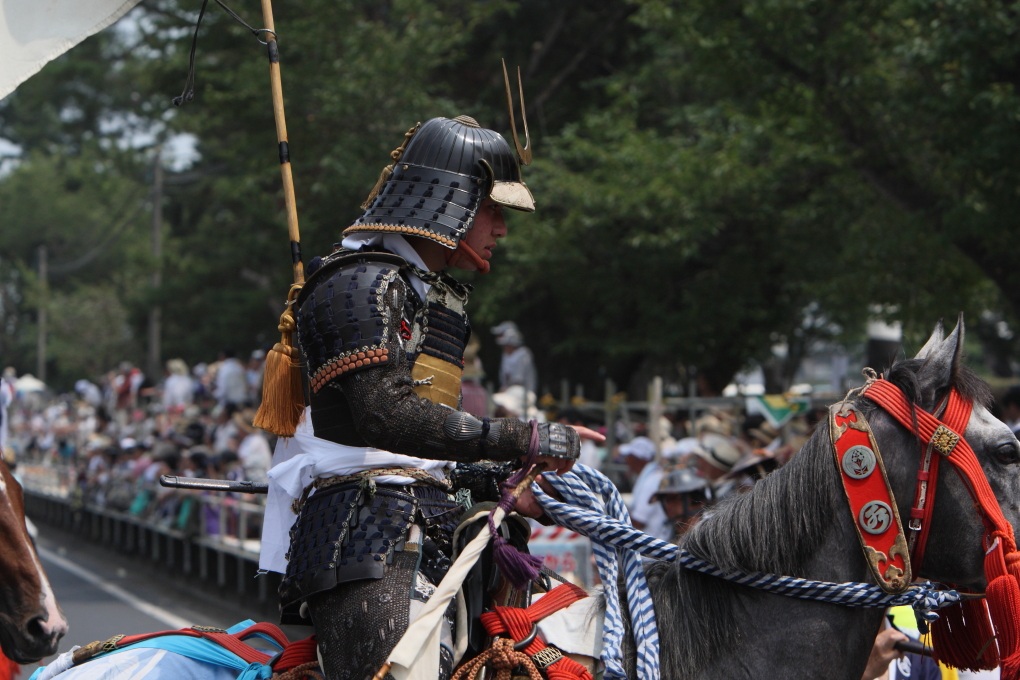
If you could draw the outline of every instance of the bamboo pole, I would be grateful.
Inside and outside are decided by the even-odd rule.
[[[272,11],[271,0],[262,0],[263,20],[266,28],[261,32],[265,35],[270,65],[271,89],[290,243],[293,280],[278,326],[282,338],[267,355],[264,372],[262,401],[253,421],[254,425],[279,436],[291,437],[295,434],[305,403],[299,350],[293,346],[292,338],[296,325],[293,307],[305,280],[300,248],[300,236],[285,117],[278,48]]]
[[[270,63],[270,76],[273,107],[278,143],[288,228],[291,245],[293,276],[293,283],[298,284],[304,283],[304,273],[300,250],[300,237],[293,178],[290,161],[288,137],[286,125],[278,49],[271,0],[262,0],[263,21],[265,25],[267,49]]]

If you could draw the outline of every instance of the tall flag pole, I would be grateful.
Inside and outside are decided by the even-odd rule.
[[[272,96],[286,209],[293,273],[293,282],[288,293],[286,306],[279,320],[278,329],[281,333],[281,339],[267,355],[263,383],[263,399],[253,421],[254,425],[279,436],[293,436],[304,407],[304,392],[299,349],[293,345],[293,333],[296,327],[293,307],[304,282],[304,270],[301,257],[299,229],[285,118],[277,39],[270,0],[262,0],[265,41],[269,59]]]

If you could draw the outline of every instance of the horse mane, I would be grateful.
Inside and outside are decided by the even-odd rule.
[[[709,510],[700,522],[679,542],[681,548],[723,570],[802,576],[807,560],[817,553],[828,528],[844,508],[843,494],[832,460],[827,421],[822,421],[802,449],[785,466],[756,483],[751,490],[728,497]],[[664,678],[691,678],[710,663],[715,655],[734,644],[734,615],[731,599],[735,592],[749,590],[720,579],[687,570],[677,563],[660,562],[650,565],[646,571],[654,599],[660,640],[660,651]],[[918,376],[924,365],[923,360],[909,359],[894,363],[886,378],[898,386],[912,403],[920,404],[923,388]],[[952,384],[965,398],[986,406],[992,402],[989,387],[968,369],[960,365],[954,368]],[[874,406],[866,399],[856,399],[864,411]],[[934,395],[940,400],[949,386]]]
[[[800,452],[787,465],[757,482],[751,490],[729,496],[710,509],[699,523],[680,541],[680,548],[724,570],[770,573],[795,576],[800,574],[807,559],[814,554],[824,537],[824,529],[836,516],[841,498],[828,447],[827,423],[822,422]],[[655,563],[648,570],[649,585],[654,597],[660,641],[669,640],[660,649],[664,678],[689,678],[710,662],[714,651],[729,648],[733,642],[733,613],[729,600],[736,589],[747,590],[720,579],[690,571],[675,563]]]

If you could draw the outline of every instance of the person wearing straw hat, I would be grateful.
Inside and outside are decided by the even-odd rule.
[[[465,506],[453,500],[450,479],[456,462],[535,460],[555,472],[567,472],[579,454],[579,431],[566,425],[477,416],[459,409],[465,345],[471,333],[464,306],[470,289],[449,275],[448,269],[488,272],[494,249],[507,232],[503,210],[534,211],[534,200],[520,173],[521,145],[516,156],[503,137],[466,116],[431,119],[410,129],[363,206],[364,213],[343,231],[343,240],[329,256],[312,261],[295,307],[297,337],[309,379],[310,405],[294,439],[300,452],[270,470],[271,496],[275,485],[295,500],[298,513],[289,536],[286,565],[266,564],[267,547],[280,537],[263,532],[263,567],[285,572],[280,591],[284,623],[312,622],[327,678],[371,678],[450,565],[452,534]],[[442,649],[441,677],[450,677],[454,661],[449,628]],[[584,436],[601,437],[582,428]]]
[[[652,499],[660,504],[668,520],[670,532],[668,540],[675,542],[692,528],[700,519],[702,511],[711,504],[714,499],[712,485],[694,468],[682,465],[673,465],[663,476],[659,486]]]

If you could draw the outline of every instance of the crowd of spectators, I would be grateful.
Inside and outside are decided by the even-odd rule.
[[[78,380],[72,393],[57,396],[40,393],[20,393],[10,409],[8,447],[21,464],[42,466],[58,475],[60,489],[76,501],[136,516],[176,529],[208,535],[238,535],[238,520],[232,504],[263,504],[265,496],[163,488],[159,483],[160,475],[265,482],[272,457],[273,436],[250,425],[260,398],[265,352],[255,349],[243,363],[233,350],[224,349],[213,362],[189,366],[177,357],[166,362],[164,374],[154,379],[126,361],[96,381]],[[586,440],[580,463],[603,470],[626,494],[635,526],[664,539],[676,539],[677,522],[689,523],[689,518],[672,517],[665,508],[690,506],[689,499],[678,499],[669,492],[671,473],[680,467],[691,471],[672,480],[696,478],[705,490],[700,507],[752,483],[754,479],[782,465],[799,445],[798,437],[813,424],[805,420],[781,433],[760,416],[747,416],[740,409],[684,415],[674,413],[662,418],[654,433],[641,418],[624,418],[614,424],[616,445],[611,449]],[[600,419],[572,406],[564,409],[539,407],[532,392],[517,384],[491,395],[479,385],[471,407],[481,415],[506,415],[543,420],[549,418],[606,430]],[[247,521],[242,538],[258,538],[258,515]]]
[[[261,383],[265,352],[255,349],[243,364],[232,350],[226,349],[214,361],[189,367],[182,359],[167,360],[164,373],[154,379],[126,361],[96,381],[78,379],[73,392],[60,395],[32,391],[18,392],[8,411],[9,431],[5,455],[22,469],[18,472],[41,471],[51,490],[66,494],[74,501],[129,514],[169,528],[204,535],[229,535],[243,539],[258,538],[261,513],[240,510],[264,502],[264,496],[167,488],[159,484],[160,475],[266,482],[272,454],[271,436],[250,425],[261,396]]]

